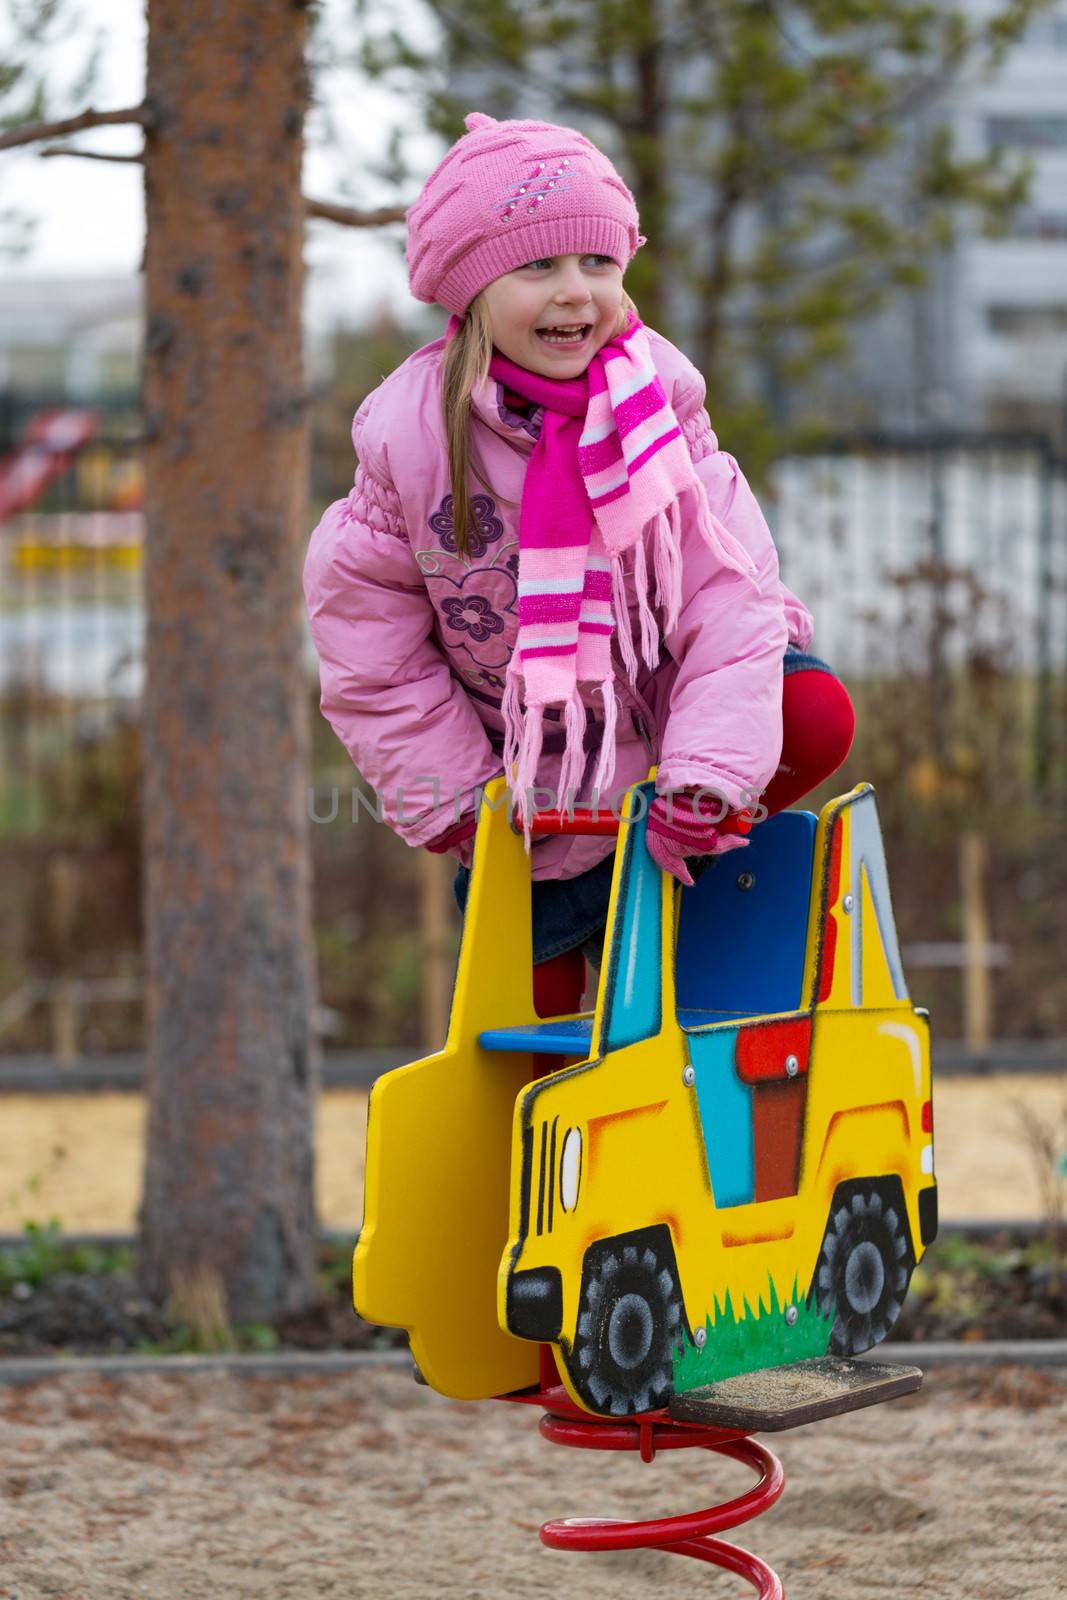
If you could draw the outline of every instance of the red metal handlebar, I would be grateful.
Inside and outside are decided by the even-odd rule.
[[[610,811],[576,806],[569,810],[547,809],[532,813],[530,831],[533,836],[554,835],[617,836],[621,820]],[[729,814],[714,825],[721,834],[748,834],[752,826],[752,815],[747,812]],[[512,816],[512,825],[516,832],[522,832],[521,818],[516,810]]]

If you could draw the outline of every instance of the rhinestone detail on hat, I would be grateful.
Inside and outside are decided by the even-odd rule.
[[[544,161],[536,163],[536,170],[517,185],[513,184],[508,194],[502,199],[494,203],[494,209],[500,211],[500,223],[507,222],[520,207],[522,197],[527,196],[526,211],[528,215],[535,214],[545,199],[551,197],[549,191],[558,193],[569,187],[569,180],[573,177],[569,158],[562,158],[551,178],[544,177],[548,165]],[[539,191],[533,187],[539,183],[543,186]]]

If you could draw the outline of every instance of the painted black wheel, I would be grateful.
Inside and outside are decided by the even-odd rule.
[[[829,1349],[840,1356],[854,1355],[871,1348],[885,1338],[901,1312],[915,1261],[900,1181],[843,1184],[834,1197],[816,1268],[811,1291],[823,1315],[834,1317]]]
[[[667,1405],[673,1391],[673,1360],[684,1339],[683,1301],[669,1231],[665,1228],[651,1228],[592,1246],[585,1257],[577,1333],[567,1362],[572,1379],[582,1398],[596,1413],[615,1416],[637,1414]]]

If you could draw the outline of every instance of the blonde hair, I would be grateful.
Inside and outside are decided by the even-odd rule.
[[[472,391],[487,379],[493,351],[491,320],[483,291],[476,297],[467,310],[461,326],[447,347],[444,364],[442,401],[452,493],[452,519],[457,552],[469,558],[472,535],[479,531],[473,513],[469,477],[472,472],[486,490],[493,492],[471,447],[470,428]],[[611,336],[616,336],[625,329],[628,312],[638,309],[624,289],[618,323]],[[497,494],[497,498],[507,505],[516,504]]]

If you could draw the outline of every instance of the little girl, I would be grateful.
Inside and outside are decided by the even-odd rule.
[[[766,815],[788,806],[841,766],[853,741],[854,713],[847,692],[825,663],[810,655],[811,613],[781,582],[771,533],[734,458],[719,449],[705,408],[705,381],[678,348],[642,322],[622,280],[643,239],[632,194],[603,153],[572,128],[473,114],[409,211],[407,255],[412,294],[452,312],[445,336],[415,352],[361,404],[351,430],[358,460],[352,492],[326,510],[310,541],[303,582],[321,668],[322,711],[377,794],[384,818],[408,843],[457,857],[456,901],[464,909],[480,788],[506,771],[526,826],[533,884],[535,1004],[541,1016],[577,1009],[584,979],[583,949],[596,962],[609,898],[614,841],[606,837],[529,837],[530,801],[613,800],[659,764],[646,835],[650,855],[684,884],[715,856],[748,841],[715,825],[759,801]]]

